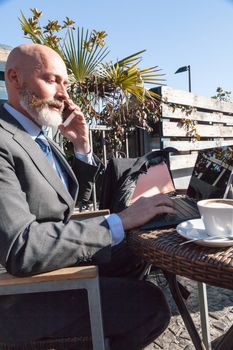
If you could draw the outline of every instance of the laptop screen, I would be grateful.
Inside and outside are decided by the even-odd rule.
[[[203,150],[199,152],[191,178],[189,186],[187,191],[187,195],[192,198],[196,201],[209,198],[223,198],[227,187],[228,183],[233,167],[233,146],[225,146]]]
[[[137,180],[136,186],[133,194],[130,200],[130,204],[134,203],[138,199],[143,196],[144,197],[149,197],[161,193],[167,193],[174,192],[175,190],[167,165],[163,162],[149,167],[147,173],[140,174]]]

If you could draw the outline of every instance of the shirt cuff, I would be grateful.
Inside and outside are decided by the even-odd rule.
[[[92,151],[90,151],[90,152],[86,154],[82,154],[78,152],[73,152],[75,153],[75,157],[80,160],[88,164],[92,165],[96,165],[96,163],[95,163]]]
[[[112,246],[119,244],[125,238],[125,234],[121,219],[120,218],[117,214],[109,214],[111,215],[106,215],[105,218],[106,219],[110,229],[112,237]]]

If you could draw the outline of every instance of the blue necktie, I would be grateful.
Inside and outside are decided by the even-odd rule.
[[[68,181],[67,178],[67,173],[66,175],[60,166],[58,166],[58,161],[55,161],[53,153],[48,141],[47,140],[43,133],[44,132],[40,132],[35,141],[40,147],[43,152],[57,174],[58,175],[65,186],[67,188]]]

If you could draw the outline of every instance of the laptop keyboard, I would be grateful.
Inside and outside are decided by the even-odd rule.
[[[175,209],[177,213],[176,215],[177,215],[182,218],[182,217],[186,218],[186,217],[191,215],[196,211],[198,212],[197,204],[194,201],[187,197],[177,197],[175,198],[171,198],[175,203]]]
[[[159,215],[157,216],[141,227],[142,230],[150,230],[158,228],[169,227],[175,226],[184,221],[191,219],[199,218],[200,216],[197,206],[196,202],[195,202],[191,199],[187,197],[169,197],[174,201],[174,205],[176,212],[175,214],[165,214]]]

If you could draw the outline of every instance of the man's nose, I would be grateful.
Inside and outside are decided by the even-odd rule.
[[[61,100],[67,99],[69,96],[67,92],[67,91],[66,87],[62,86],[61,85],[57,91],[57,97]]]

